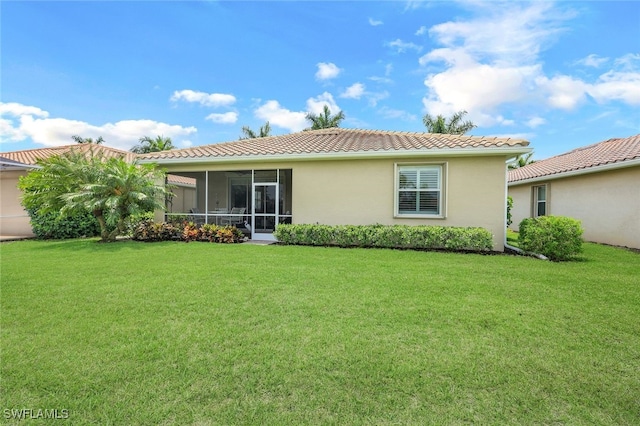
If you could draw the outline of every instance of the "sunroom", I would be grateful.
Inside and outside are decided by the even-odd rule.
[[[171,175],[181,177],[183,183],[173,186],[173,196],[167,199],[165,220],[185,219],[198,224],[214,224],[222,226],[230,225],[238,228],[253,240],[275,240],[273,233],[278,223],[292,223],[292,169],[268,169],[264,170],[246,169],[243,170],[213,171],[171,171]]]

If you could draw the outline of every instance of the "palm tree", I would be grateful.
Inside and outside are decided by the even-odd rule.
[[[250,127],[246,126],[242,127],[243,136],[239,138],[240,140],[247,139],[258,138],[270,136],[271,129],[269,121],[267,121],[264,126],[261,126],[258,133],[254,132]]]
[[[104,139],[100,135],[95,141],[91,138],[83,138],[78,135],[73,135],[72,138],[76,143],[81,144],[97,144],[99,145],[104,143]]]
[[[339,127],[341,122],[345,117],[343,110],[332,116],[329,107],[325,104],[323,109],[323,113],[321,114],[308,113],[305,118],[310,121],[311,121],[312,125],[311,127],[304,130],[313,130],[324,129],[328,128]]]
[[[101,231],[101,237],[103,241],[115,241],[116,237],[126,232],[126,220],[133,215],[164,208],[163,201],[168,194],[166,186],[156,182],[164,182],[165,173],[157,169],[151,164],[144,164],[130,163],[118,158],[112,158],[101,164],[96,180],[81,183],[77,190],[64,194],[61,198],[65,203],[60,213],[83,208],[91,211],[99,222]]]
[[[144,136],[139,139],[140,144],[135,146],[131,148],[131,152],[140,154],[154,152],[158,152],[168,150],[170,150],[174,148],[171,138],[158,135],[154,140],[148,136]]]
[[[470,121],[461,122],[462,119],[468,112],[463,110],[452,115],[447,122],[444,116],[439,115],[435,118],[427,113],[423,118],[423,122],[429,133],[452,134],[462,135],[469,131],[477,126]]]
[[[535,163],[535,160],[532,160],[533,153],[532,152],[522,156],[523,155],[518,155],[513,162],[512,162],[508,165],[508,169],[511,170],[517,169],[525,166],[529,164]]]
[[[163,202],[168,193],[164,183],[165,173],[148,164],[142,165],[127,162],[120,158],[112,158],[107,160],[99,154],[88,156],[77,151],[58,156],[53,156],[37,162],[40,168],[31,172],[20,181],[20,186],[24,193],[22,202],[25,207],[43,213],[55,213],[58,218],[81,212],[91,212],[99,223],[102,241],[112,241],[126,230],[125,222],[131,215],[156,209],[164,209]]]

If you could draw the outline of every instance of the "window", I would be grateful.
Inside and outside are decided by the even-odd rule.
[[[397,193],[396,214],[400,216],[442,216],[442,165],[399,165],[397,168]]]
[[[547,214],[547,185],[542,185],[538,186],[533,186],[533,217],[544,216]]]

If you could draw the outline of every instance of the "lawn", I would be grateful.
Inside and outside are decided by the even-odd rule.
[[[93,240],[1,243],[1,350],[0,415],[5,423],[10,409],[67,409],[71,424],[419,424],[639,424],[640,418],[640,254],[587,243],[581,262],[553,263],[524,257],[387,250],[272,246],[121,242],[103,245]]]

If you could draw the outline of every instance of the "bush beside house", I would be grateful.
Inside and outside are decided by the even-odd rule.
[[[560,216],[542,216],[534,218],[526,218],[519,223],[519,231],[518,242],[521,249],[527,252],[542,254],[552,260],[559,261],[563,261],[570,260],[578,254],[582,252],[583,234],[583,230],[580,221],[572,218]]]
[[[341,225],[337,226],[304,224],[279,224],[274,234],[280,243],[294,245],[336,246],[345,247],[366,247],[399,248],[477,251],[491,251],[493,246],[492,234],[484,228],[469,227],[419,226],[397,225]]]
[[[238,243],[244,241],[244,234],[234,226],[219,226],[212,224],[206,224],[199,226],[191,222],[164,222],[158,223],[151,220],[143,220],[137,224],[133,230],[132,239],[139,241],[149,242],[166,241],[183,241],[188,242],[195,241],[225,243]]]

